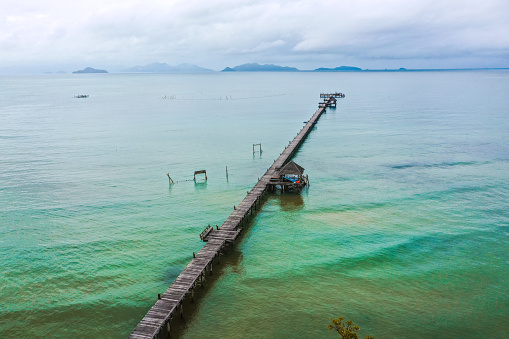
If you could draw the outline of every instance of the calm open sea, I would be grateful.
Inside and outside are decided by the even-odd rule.
[[[270,195],[226,265],[189,316],[179,334],[185,338],[338,338],[327,329],[330,317],[343,316],[361,326],[361,337],[370,334],[378,338],[502,338],[509,332],[509,71],[471,71],[467,72],[341,73],[223,73],[199,75],[140,75],[127,74],[0,76],[0,334],[1,338],[41,337],[123,338],[131,332],[153,304],[202,246],[198,234],[209,224],[221,224],[317,108],[321,91],[339,91],[346,94],[336,110],[327,110],[294,160],[305,168],[312,184],[300,194]],[[208,182],[193,183],[193,171],[207,169]],[[262,143],[263,153],[252,154],[252,143]],[[178,183],[169,188],[167,173]],[[85,99],[73,98],[79,94],[91,95]]]

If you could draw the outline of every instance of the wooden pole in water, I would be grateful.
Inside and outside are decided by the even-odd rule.
[[[170,176],[168,172],[167,175],[169,179],[169,184],[171,184],[169,185],[174,184],[174,182]]]
[[[228,168],[226,165],[226,177],[228,180]]]

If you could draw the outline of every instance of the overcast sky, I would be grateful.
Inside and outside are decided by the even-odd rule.
[[[249,62],[270,63],[306,69],[346,65],[372,69],[395,68],[440,68],[509,67],[509,0],[289,0],[87,0],[82,2],[66,0],[0,0],[0,69],[76,70],[87,66],[115,70],[158,61],[174,65],[186,62],[217,70]]]

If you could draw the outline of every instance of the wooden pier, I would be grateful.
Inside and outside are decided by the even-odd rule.
[[[149,338],[165,338],[169,336],[171,318],[176,314],[183,314],[183,301],[188,296],[194,297],[194,288],[199,285],[203,285],[203,279],[207,273],[212,274],[214,259],[219,256],[223,248],[227,245],[233,243],[240,233],[244,223],[260,206],[263,195],[268,192],[271,182],[271,178],[277,177],[280,169],[293,157],[327,107],[335,106],[336,97],[345,97],[340,93],[333,93],[324,99],[324,104],[319,108],[271,166],[248,193],[239,205],[235,206],[233,212],[220,227],[215,228],[209,225],[199,236],[206,244],[198,253],[194,253],[191,261],[164,294],[158,295],[158,299],[128,338],[134,339]]]
[[[339,98],[345,98],[345,94],[338,92],[334,92],[336,93],[322,93],[320,94],[320,98],[329,99],[330,97]]]

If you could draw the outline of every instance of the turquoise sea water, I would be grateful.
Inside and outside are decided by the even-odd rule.
[[[327,328],[329,317],[343,316],[361,326],[361,337],[370,334],[378,338],[502,338],[509,332],[508,240],[509,208],[509,73],[505,71],[473,71],[469,72],[376,73],[224,73],[200,75],[55,75],[0,77],[0,333],[2,338],[39,337],[123,338],[130,333],[154,303],[158,293],[163,293],[202,245],[198,236],[207,224],[221,224],[317,108],[321,91],[340,91],[346,94],[336,110],[328,110],[294,159],[308,174],[312,184],[299,195],[270,195],[224,267],[187,318],[178,335],[184,338],[337,338]],[[208,182],[192,183],[193,171],[207,169]],[[252,144],[262,142],[263,154],[252,154]],[[170,188],[166,176],[168,172],[177,183]],[[74,99],[76,94],[90,94],[88,99]]]

